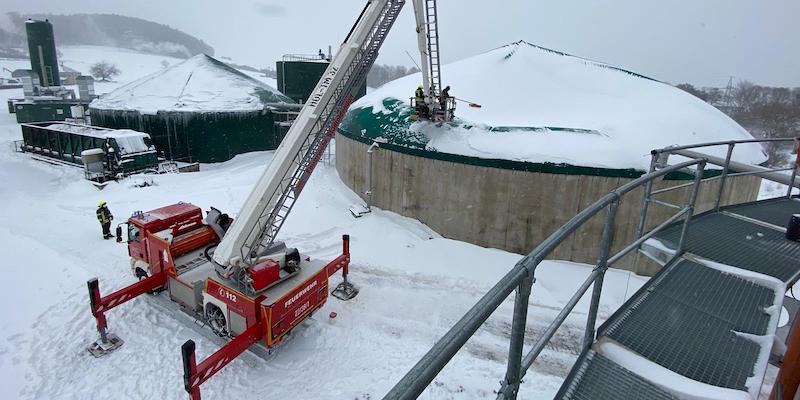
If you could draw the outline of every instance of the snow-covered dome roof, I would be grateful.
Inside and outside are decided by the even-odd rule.
[[[133,110],[151,114],[161,111],[186,111],[203,112],[226,111],[251,111],[265,109],[265,104],[278,102],[295,103],[277,90],[205,54],[199,54],[184,61],[127,84],[95,100],[90,104],[90,108],[109,110]]]
[[[519,41],[442,67],[443,85],[451,86],[450,95],[480,104],[482,108],[471,108],[459,102],[454,122],[445,125],[411,121],[408,103],[421,79],[419,72],[387,83],[354,103],[341,127],[342,132],[433,151],[479,157],[532,162],[549,162],[594,167],[647,169],[650,150],[676,144],[688,144],[721,140],[753,138],[746,130],[714,107],[675,87],[614,66],[584,59]],[[733,156],[737,161],[760,164],[767,159],[759,144],[737,146]],[[726,148],[709,148],[708,152],[725,157]]]

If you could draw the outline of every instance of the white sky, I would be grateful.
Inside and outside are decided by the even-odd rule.
[[[609,63],[661,80],[674,83],[685,82],[703,86],[725,86],[730,75],[765,85],[800,86],[800,0],[560,0],[544,1],[522,0],[438,0],[443,61],[447,64],[519,39],[576,55]],[[217,56],[229,56],[235,61],[256,66],[273,65],[284,53],[316,53],[317,49],[340,45],[366,0],[228,0],[223,2],[206,0],[0,0],[0,11],[72,13],[113,13],[143,18],[168,25],[198,37],[214,47]],[[413,7],[409,1],[382,48],[378,63],[412,65],[405,51],[415,55],[416,45],[413,27]]]

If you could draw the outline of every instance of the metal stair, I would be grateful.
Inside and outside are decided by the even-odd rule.
[[[404,0],[388,1],[382,10],[381,15],[360,47],[360,51],[345,72],[345,76],[324,108],[313,130],[314,134],[310,135],[295,156],[293,163],[296,167],[288,172],[283,178],[279,187],[271,196],[269,203],[276,205],[264,209],[250,233],[248,243],[241,247],[241,259],[253,261],[259,253],[273,243],[286,218],[292,209],[299,194],[302,190],[332,137],[354,97],[355,92],[363,83],[369,70],[378,56],[378,51],[404,4]]]

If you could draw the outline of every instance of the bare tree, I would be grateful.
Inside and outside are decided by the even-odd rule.
[[[102,61],[95,64],[90,67],[90,72],[92,76],[103,81],[107,81],[114,77],[119,75],[121,72],[116,65],[111,63],[107,61]]]
[[[706,92],[701,89],[696,89],[693,85],[686,83],[676,85],[676,87],[686,92],[691,94],[700,99],[704,101],[708,101],[708,96]]]
[[[162,68],[166,68],[169,67],[170,64],[169,63],[167,60],[162,60],[160,64]]]

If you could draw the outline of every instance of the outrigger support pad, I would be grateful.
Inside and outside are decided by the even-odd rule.
[[[93,278],[87,282],[91,310],[97,321],[97,328],[99,335],[99,339],[86,348],[93,356],[98,358],[108,354],[114,351],[123,345],[125,342],[116,335],[112,333],[107,333],[107,326],[104,314],[100,309],[101,299],[99,291],[99,284],[97,279]]]
[[[350,300],[355,297],[359,292],[357,288],[351,283],[347,281],[347,277],[345,275],[344,281],[339,284],[332,292],[332,296],[344,301]]]
[[[342,269],[343,280],[331,293],[331,295],[341,300],[346,301],[356,297],[359,291],[353,284],[348,281],[350,254],[349,243],[350,239],[349,235],[346,234],[342,236],[343,249],[341,258],[343,256]]]
[[[107,334],[102,334],[100,339],[99,339],[86,348],[94,357],[98,358],[106,355],[114,351],[123,345],[124,341],[116,335],[112,333]],[[105,337],[105,341],[103,340],[103,336]]]

